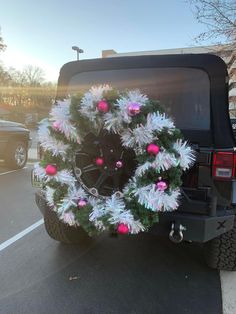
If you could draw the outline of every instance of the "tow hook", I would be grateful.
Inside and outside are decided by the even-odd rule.
[[[177,243],[178,243],[182,242],[183,238],[183,231],[187,230],[185,229],[187,228],[179,223],[174,222],[173,224],[172,222],[171,230],[169,234],[169,238],[172,242]]]

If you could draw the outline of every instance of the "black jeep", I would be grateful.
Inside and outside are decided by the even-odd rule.
[[[176,55],[117,57],[112,58],[77,61],[65,64],[61,69],[58,84],[57,98],[59,99],[76,92],[83,92],[87,90],[93,85],[108,84],[120,90],[138,88],[152,99],[156,99],[165,105],[166,111],[174,120],[176,125],[182,132],[185,138],[189,141],[196,152],[197,158],[195,165],[184,175],[183,179],[181,204],[177,211],[161,213],[159,223],[150,231],[159,234],[164,234],[176,243],[183,240],[203,243],[205,248],[207,264],[214,268],[230,270],[236,270],[236,227],[235,223],[236,189],[236,160],[235,143],[228,111],[228,77],[226,65],[218,56],[206,54],[191,55]],[[42,191],[37,191],[36,200],[38,206],[44,215],[46,230],[52,238],[65,242],[76,242],[82,235],[81,230],[63,224],[46,204]],[[84,173],[85,186],[89,180]]]

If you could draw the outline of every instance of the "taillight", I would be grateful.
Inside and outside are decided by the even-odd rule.
[[[236,156],[231,152],[214,152],[213,157],[213,176],[215,179],[224,180],[228,180],[232,179],[235,175]]]

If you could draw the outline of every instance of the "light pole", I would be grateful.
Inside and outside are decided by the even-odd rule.
[[[72,46],[72,49],[76,51],[77,53],[77,60],[79,60],[79,55],[80,53],[84,53],[84,51],[80,48],[76,46]]]

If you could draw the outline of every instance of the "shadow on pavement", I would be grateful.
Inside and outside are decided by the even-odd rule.
[[[205,265],[201,248],[196,245],[185,243],[178,245],[173,244],[168,240],[148,234],[136,236],[113,238],[104,236],[86,249],[81,250],[76,245],[64,245],[53,243],[53,257],[47,266],[51,268],[51,273],[22,291],[1,300],[2,313],[13,313],[18,309],[20,313],[70,313],[89,314],[97,313],[106,314],[119,313],[176,314],[190,313],[195,314],[217,314],[222,312],[220,280],[218,272],[210,269]]]

